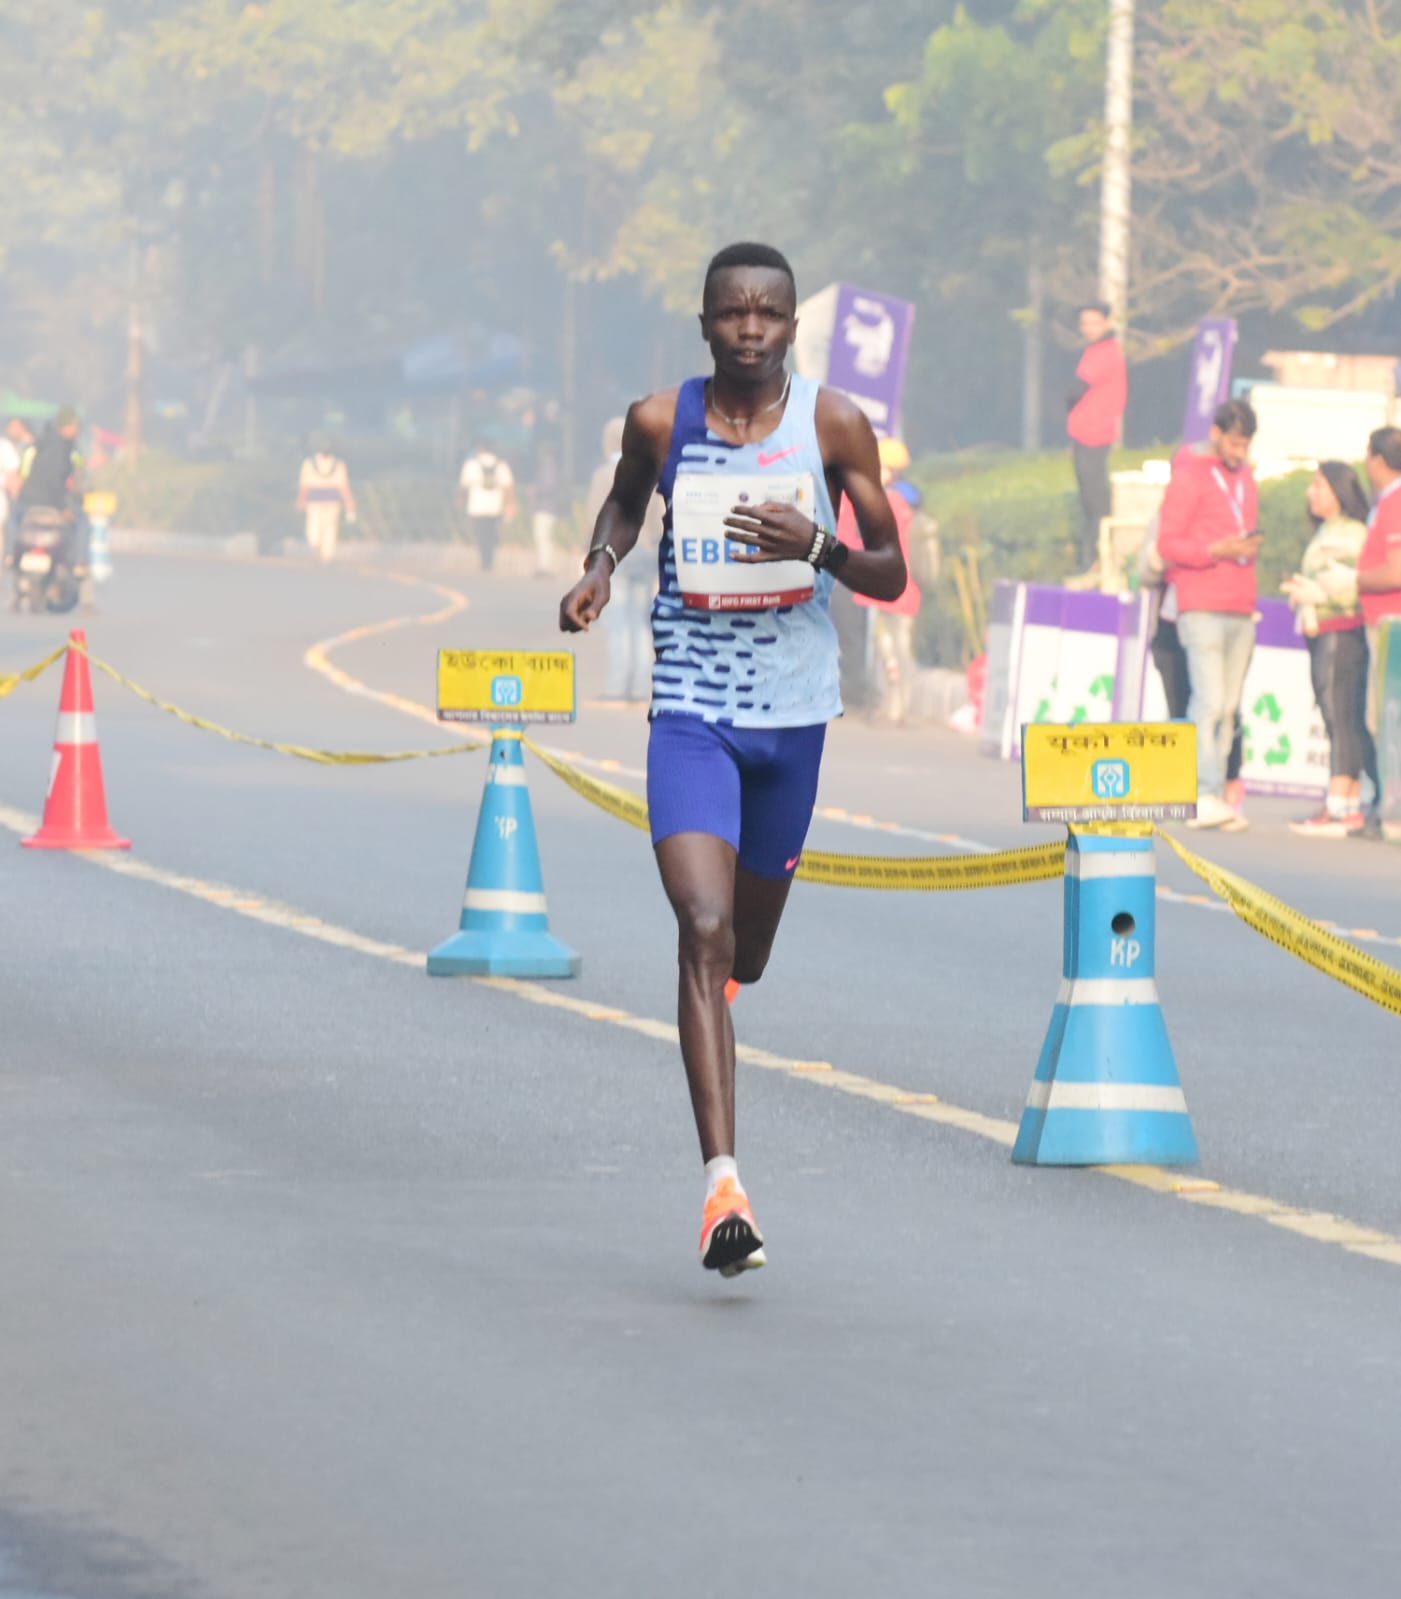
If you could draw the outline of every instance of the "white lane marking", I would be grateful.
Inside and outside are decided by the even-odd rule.
[[[1189,1203],[1227,1211],[1384,1264],[1401,1268],[1401,1238],[1328,1213],[1304,1211],[1263,1196],[1224,1188],[1209,1180],[1186,1177],[1161,1167],[1124,1165],[1092,1168],[1093,1172]],[[79,853],[82,859],[105,870],[181,892],[250,919],[341,948],[424,972],[427,956],[398,945],[368,937],[243,890],[171,872],[130,857],[91,851]],[[943,1102],[936,1095],[913,1092],[820,1062],[793,1060],[754,1046],[736,1045],[737,1061],[875,1103],[1010,1148],[1016,1140],[1018,1124]],[[674,1048],[680,1045],[676,1026],[633,1014],[523,980],[483,977],[458,979],[509,994],[520,1000],[634,1032]],[[26,837],[38,827],[39,818],[0,805],[0,826]]]
[[[1113,1083],[1073,1083],[1056,1081],[1052,1083],[1034,1082],[1027,1099],[1027,1106],[1034,1110],[1122,1111],[1187,1114],[1185,1095],[1180,1086],[1132,1085]]]

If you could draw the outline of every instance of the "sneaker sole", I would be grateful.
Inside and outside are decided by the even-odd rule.
[[[1238,816],[1220,823],[1218,830],[1224,832],[1243,832],[1249,828],[1250,824],[1248,818]]]
[[[767,1265],[767,1258],[764,1250],[761,1246],[742,1260],[727,1266],[718,1268],[720,1277],[728,1279],[732,1279],[747,1271],[763,1268]]]
[[[750,1222],[738,1213],[732,1213],[715,1225],[701,1261],[706,1270],[716,1270],[728,1276],[749,1268],[766,1264],[766,1258],[755,1262],[752,1257],[763,1254],[763,1240]]]

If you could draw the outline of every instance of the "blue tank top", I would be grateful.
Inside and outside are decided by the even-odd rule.
[[[705,378],[691,378],[680,388],[669,451],[658,485],[666,507],[659,557],[660,589],[651,614],[655,657],[651,714],[682,713],[738,727],[773,728],[815,725],[841,715],[837,635],[828,610],[834,579],[827,572],[816,572],[813,598],[801,604],[748,613],[694,610],[685,606],[678,584],[672,537],[672,503],[677,472],[788,475],[805,471],[813,477],[818,519],[832,532],[836,525],[814,421],[819,382],[794,374],[784,414],[776,431],[756,444],[732,445],[708,430],[705,418]]]

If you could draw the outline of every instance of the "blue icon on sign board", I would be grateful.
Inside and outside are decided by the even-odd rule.
[[[1130,789],[1130,769],[1127,762],[1120,760],[1101,760],[1094,763],[1091,773],[1092,789],[1096,798],[1108,800],[1126,798]]]
[[[494,707],[511,708],[519,706],[522,698],[522,684],[518,677],[512,675],[496,676],[491,682],[491,699]]]

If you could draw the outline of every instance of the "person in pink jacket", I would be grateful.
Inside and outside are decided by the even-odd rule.
[[[1068,401],[1067,429],[1083,516],[1079,553],[1082,568],[1093,570],[1098,568],[1100,524],[1112,514],[1112,496],[1108,465],[1111,448],[1119,441],[1128,398],[1127,369],[1123,349],[1112,329],[1110,306],[1094,301],[1079,310],[1079,327],[1086,346],[1080,357]]]
[[[1198,816],[1189,826],[1217,828],[1237,818],[1224,793],[1228,758],[1255,639],[1258,493],[1247,459],[1257,424],[1253,409],[1243,400],[1229,400],[1217,410],[1206,454],[1183,451],[1174,459],[1172,475],[1160,514],[1158,552],[1178,601],[1178,635],[1187,656],[1191,693],[1188,715],[1196,726],[1198,749]]]

